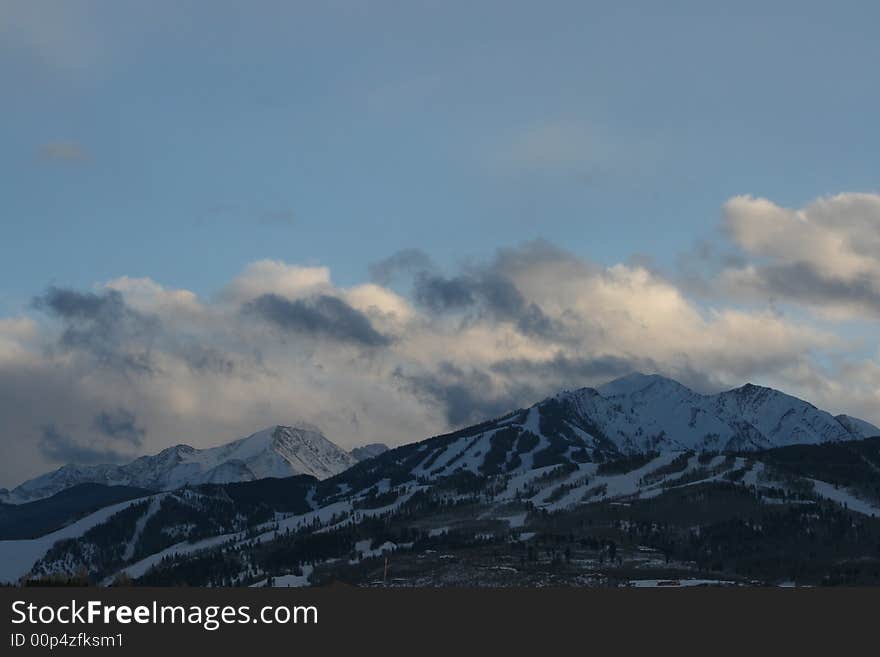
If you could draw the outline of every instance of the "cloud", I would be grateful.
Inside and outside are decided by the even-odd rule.
[[[65,327],[58,342],[63,349],[91,354],[101,365],[124,371],[148,374],[155,368],[151,357],[151,347],[159,328],[158,320],[154,317],[143,314],[129,307],[119,291],[110,289],[99,294],[55,287],[50,287],[43,295],[33,300],[33,306],[60,319]]]
[[[421,251],[397,253],[373,268],[372,281],[345,287],[334,284],[328,267],[267,260],[253,262],[210,297],[143,278],[118,277],[87,290],[50,287],[16,317],[0,318],[0,417],[4,418],[0,483],[11,486],[64,460],[87,462],[156,451],[181,442],[207,448],[275,424],[308,420],[345,448],[370,442],[405,443],[525,406],[561,390],[596,385],[633,371],[659,372],[706,393],[752,381],[780,388],[825,408],[880,422],[880,348],[876,336],[876,316],[865,299],[872,288],[872,201],[849,199],[791,211],[747,200],[728,206],[725,224],[730,244],[693,251],[698,268],[715,268],[698,295],[679,279],[635,260],[605,267],[544,241],[528,242],[441,272]],[[814,317],[845,294],[821,288],[835,280],[847,283],[849,315]],[[772,276],[774,268],[804,267],[801,290]],[[761,287],[733,287],[733,279],[759,271]],[[819,242],[849,262],[827,262]],[[865,280],[860,304],[853,290]],[[783,222],[782,237],[768,222]],[[766,303],[769,290],[782,302]],[[810,222],[803,236],[793,229]]]
[[[389,325],[391,327],[407,321],[413,317],[414,311],[409,301],[390,289],[371,283],[367,283],[342,291],[345,299],[351,306],[370,316],[373,321]]]
[[[329,269],[325,267],[313,267],[293,265],[275,260],[261,260],[251,264],[224,289],[222,296],[227,299],[236,302],[248,301],[258,296],[271,293],[290,298],[296,298],[326,291],[332,288]]]
[[[444,312],[450,310],[460,310],[474,305],[476,301],[474,294],[474,284],[463,277],[447,279],[441,276],[431,275],[426,272],[420,272],[416,279],[414,294],[415,301],[433,312]]]
[[[39,148],[39,156],[44,159],[62,162],[80,162],[88,159],[88,154],[79,143],[72,141],[58,141],[45,144]]]
[[[564,323],[545,314],[537,301],[528,301],[503,265],[506,254],[502,253],[495,262],[483,267],[472,267],[465,273],[451,277],[447,277],[426,271],[420,271],[414,276],[413,297],[415,302],[431,313],[464,312],[471,310],[494,321],[512,323],[522,334],[538,338],[566,340]]]
[[[489,374],[474,368],[464,368],[447,361],[441,361],[432,372],[408,373],[401,368],[396,369],[393,374],[403,388],[413,394],[424,403],[441,407],[450,426],[461,426],[482,421],[511,411],[528,402],[534,394],[534,390],[523,386],[515,386],[513,390],[498,387]]]
[[[387,285],[391,283],[396,275],[402,273],[411,275],[415,273],[432,270],[434,266],[430,257],[420,249],[411,248],[399,251],[385,259],[369,265],[369,273],[372,281],[380,285]]]
[[[743,196],[732,198],[724,206],[725,227],[732,241],[742,251],[744,263],[722,268],[718,282],[720,293],[747,298],[797,303],[817,309],[857,316],[880,316],[880,195],[847,193],[819,199],[798,210],[784,208],[766,199]]]
[[[550,358],[541,360],[535,360],[524,358],[511,358],[500,360],[491,365],[492,371],[508,379],[517,380],[537,380],[544,384],[536,386],[543,388],[548,383],[567,389],[574,389],[599,384],[635,372],[655,372],[658,366],[651,361],[615,356],[578,357],[570,358],[560,351]]]
[[[180,318],[190,318],[201,314],[204,310],[195,294],[191,291],[178,289],[168,289],[148,278],[134,278],[126,276],[122,276],[106,283],[103,287],[107,290],[115,291],[124,297],[126,304],[130,307],[142,313],[149,314],[159,313],[174,316]]]
[[[305,299],[289,300],[277,294],[265,294],[243,305],[243,312],[261,317],[286,332],[297,333],[321,337],[328,337],[341,342],[348,342],[370,347],[381,347],[391,344],[391,338],[378,332],[364,314],[353,308],[341,299],[327,295],[319,295]]]
[[[103,411],[95,416],[94,427],[104,435],[114,439],[124,441],[138,447],[142,444],[146,432],[144,428],[137,426],[135,414],[123,408],[119,408],[111,411]]]
[[[34,305],[39,308],[44,308],[57,315],[64,318],[89,319],[94,319],[103,313],[105,309],[111,309],[111,314],[123,307],[124,303],[120,294],[113,292],[101,296],[90,293],[81,293],[73,290],[51,287],[44,295],[34,300]]]
[[[54,425],[48,425],[43,428],[39,446],[40,451],[47,460],[57,463],[74,463],[84,465],[121,463],[131,457],[123,452],[107,448],[94,447],[78,443],[68,435],[62,432]]]

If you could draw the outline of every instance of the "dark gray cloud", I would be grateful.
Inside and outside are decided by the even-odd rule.
[[[413,298],[422,307],[434,313],[459,312],[471,309],[494,320],[512,322],[522,334],[537,338],[563,341],[567,339],[564,327],[560,321],[550,317],[535,303],[528,303],[513,282],[501,273],[488,269],[450,278],[426,272],[419,273],[414,279]]]
[[[803,303],[819,305],[834,304],[850,304],[861,307],[874,315],[880,315],[880,295],[874,278],[866,275],[848,280],[844,280],[826,275],[818,270],[814,264],[806,262],[759,266],[755,270],[759,286],[771,299],[793,300]]]
[[[517,247],[498,249],[494,261],[491,266],[493,270],[506,277],[511,277],[516,275],[533,271],[535,267],[547,264],[562,265],[582,275],[595,275],[601,272],[602,268],[597,265],[588,262],[546,240],[538,239],[523,244]]]
[[[391,283],[395,276],[402,273],[411,275],[419,272],[433,269],[432,259],[423,251],[413,248],[398,251],[385,259],[370,265],[368,270],[372,281],[381,285],[387,285]]]
[[[649,358],[632,356],[601,355],[582,357],[570,357],[559,351],[553,358],[542,360],[514,358],[497,361],[489,367],[492,372],[503,379],[522,382],[529,381],[541,398],[564,389],[570,390],[596,386],[635,372],[659,374],[671,378],[700,393],[715,393],[723,388],[708,374],[692,366],[684,357],[673,367],[665,366]]]
[[[83,445],[61,431],[54,424],[43,427],[38,447],[43,457],[50,461],[58,463],[72,463],[80,465],[110,464],[123,462],[131,458],[122,452],[113,449]]]
[[[82,293],[71,289],[50,287],[43,296],[34,299],[34,305],[38,308],[46,310],[59,317],[66,319],[95,320],[103,316],[120,315],[125,309],[125,304],[122,296],[118,291],[110,290],[100,295],[93,293]]]
[[[405,389],[430,406],[440,405],[450,426],[459,427],[489,419],[516,409],[533,400],[535,393],[528,385],[518,384],[511,389],[499,390],[488,373],[475,369],[464,369],[450,362],[444,361],[439,363],[434,371],[409,374],[398,368],[392,374]]]
[[[123,408],[110,411],[103,411],[95,416],[94,427],[103,434],[113,439],[128,442],[135,446],[141,446],[147,430],[137,425],[135,413]]]
[[[227,353],[220,349],[209,345],[186,343],[176,350],[192,371],[199,373],[211,373],[225,375],[233,375],[239,367],[238,357]],[[256,362],[258,355],[257,353],[251,360]]]
[[[415,277],[413,293],[414,300],[423,307],[433,312],[459,311],[478,305],[494,318],[507,320],[515,319],[525,311],[526,303],[521,293],[510,280],[494,272],[486,270],[473,272],[449,278],[427,272],[421,272]]]
[[[412,299],[420,307],[434,314],[465,313],[476,319],[488,319],[513,323],[522,334],[532,337],[566,342],[570,339],[561,321],[548,316],[538,304],[527,302],[513,280],[513,275],[542,262],[572,262],[583,268],[582,263],[569,254],[544,241],[535,241],[516,249],[500,249],[492,262],[485,265],[463,267],[460,273],[450,276],[438,273],[430,258],[422,251],[415,249],[403,250],[369,267],[374,282],[386,285],[398,274],[407,274],[412,282]]]
[[[337,297],[326,295],[320,295],[306,299],[289,300],[276,294],[265,294],[244,305],[243,312],[255,314],[285,331],[299,333],[372,347],[381,347],[391,344],[392,339],[376,330],[367,316]]]
[[[558,353],[550,360],[534,360],[519,358],[505,359],[491,365],[492,371],[506,378],[539,380],[548,390],[575,389],[605,382],[638,371],[655,371],[656,366],[643,359],[630,359],[611,355],[591,357],[568,357],[562,353]]]
[[[449,278],[424,272],[420,272],[415,278],[413,296],[416,303],[429,310],[436,313],[461,310],[473,306],[477,300],[473,292],[475,286],[471,280],[463,277]]]
[[[522,334],[527,336],[563,342],[571,341],[571,337],[566,330],[562,322],[547,315],[538,305],[531,303],[523,308],[516,319],[517,328]]]
[[[526,307],[525,299],[511,280],[497,272],[489,271],[476,276],[474,281],[476,293],[483,301],[489,312],[500,319],[516,319],[522,315]]]
[[[60,339],[61,346],[66,349],[88,352],[102,364],[126,372],[137,372],[148,373],[153,371],[150,355],[151,348],[159,332],[159,321],[155,318],[141,313],[129,307],[117,290],[108,290],[100,294],[55,287],[50,287],[43,295],[34,299],[33,306],[63,321],[65,327]]]

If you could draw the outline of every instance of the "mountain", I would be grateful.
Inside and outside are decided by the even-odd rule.
[[[187,484],[222,483],[305,474],[324,480],[356,464],[365,467],[356,472],[378,472],[392,463],[397,475],[430,478],[446,476],[460,469],[484,476],[564,463],[600,462],[637,454],[685,450],[708,451],[753,451],[789,445],[847,441],[880,435],[880,429],[868,422],[845,415],[834,416],[802,400],[773,389],[750,384],[713,395],[702,395],[669,378],[635,373],[593,388],[564,391],[531,406],[465,429],[392,450],[378,443],[358,448],[349,453],[334,445],[314,426],[272,427],[226,445],[200,450],[182,444],[125,465],[67,466],[27,482],[0,498],[1,502],[18,503],[40,499],[82,482],[132,486],[154,490],[171,490]]]
[[[835,416],[835,418],[841,425],[845,427],[850,434],[859,438],[867,438],[876,436],[880,434],[877,427],[870,423],[844,414]]]
[[[880,435],[880,429],[867,422],[846,416],[836,418],[806,402],[776,390],[751,384],[713,395],[700,395],[672,380],[656,375],[632,374],[597,388],[603,402],[588,393],[588,389],[574,393],[574,397],[590,397],[594,405],[586,404],[607,436],[626,452],[661,447],[735,450],[762,449],[793,444],[813,444],[830,441],[850,440]],[[603,401],[621,406],[619,412],[609,411]]]
[[[395,480],[410,477],[428,481],[463,471],[479,476],[521,472],[552,465],[610,461],[634,455],[682,451],[747,452],[791,445],[847,441],[880,435],[880,429],[865,421],[847,417],[842,421],[808,403],[773,389],[747,384],[742,387],[712,395],[701,395],[674,381],[657,375],[634,374],[600,386],[558,393],[526,409],[518,410],[496,419],[417,443],[403,446],[354,466],[347,476],[375,482],[392,472]]]
[[[0,582],[123,584],[151,586],[302,586],[341,581],[360,586],[680,586],[880,584],[880,438],[724,454],[668,451],[595,463],[563,463],[515,473],[484,475],[462,469],[443,476],[413,478],[399,465],[414,453],[407,449],[392,450],[322,481],[306,475],[228,484],[211,484],[155,494],[104,508],[46,536],[22,541],[0,541]],[[430,452],[434,439],[425,442],[415,453]]]
[[[561,392],[531,406],[477,425],[385,451],[378,447],[362,450],[363,460],[336,448],[315,429],[276,427],[213,450],[173,449],[120,468],[129,481],[160,492],[106,506],[37,538],[0,542],[0,581],[69,582],[76,573],[87,573],[89,583],[131,582],[142,585],[300,585],[342,580],[360,585],[521,585],[653,586],[660,583],[719,584],[880,584],[880,431],[870,423],[846,416],[835,417],[783,392],[750,384],[708,396],[661,376],[635,374],[592,388]],[[274,478],[307,465],[312,473]],[[388,581],[384,558],[393,563],[394,577]]]
[[[362,461],[379,455],[389,450],[388,446],[382,443],[373,443],[352,449],[351,453],[357,461]]]
[[[13,505],[0,503],[0,540],[19,539],[38,537],[65,526],[90,513],[115,503],[150,495],[153,491],[139,488],[123,486],[108,486],[92,483],[83,483],[64,490],[49,497],[31,502]]]
[[[65,466],[26,482],[9,492],[3,503],[20,503],[42,499],[78,484],[95,483],[111,486],[129,486],[156,491],[175,489],[185,485],[235,482],[305,474],[321,479],[337,474],[357,462],[356,458],[330,441],[315,427],[302,424],[298,426],[275,426],[221,446],[205,449],[197,449],[187,445],[170,447],[153,456],[144,456],[124,465]]]

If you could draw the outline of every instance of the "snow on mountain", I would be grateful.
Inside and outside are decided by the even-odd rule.
[[[880,428],[866,421],[843,414],[835,416],[835,419],[853,435],[862,438],[866,438],[880,436]]]
[[[861,439],[871,425],[861,420],[844,424],[828,413],[806,402],[776,390],[751,384],[713,395],[701,395],[674,381],[657,375],[634,374],[611,382],[596,389],[603,400],[593,400],[593,408],[600,413],[599,423],[606,436],[627,452],[661,448],[748,450],[796,444],[812,444],[829,441]],[[609,412],[605,407],[608,402],[620,406],[619,413]],[[590,396],[579,390],[574,396]]]
[[[197,449],[184,444],[170,447],[155,455],[141,457],[125,465],[65,466],[26,482],[11,491],[3,502],[18,503],[44,498],[77,484],[90,482],[108,485],[128,485],[154,490],[171,490],[187,484],[224,483],[306,474],[323,479],[339,473],[357,462],[356,458],[327,439],[316,427],[302,424],[295,426],[277,426],[265,429],[249,436],[215,448]]]
[[[872,424],[846,416],[833,416],[804,401],[773,389],[750,384],[713,395],[702,395],[673,380],[657,375],[632,374],[601,386],[561,392],[530,407],[481,424],[396,450],[378,459],[392,459],[418,477],[430,478],[448,476],[461,469],[480,475],[521,472],[556,464],[600,461],[649,452],[704,451],[752,451],[795,444],[814,444],[832,441],[858,440],[880,433]]]
[[[867,516],[879,514],[876,495],[817,477],[825,471],[827,450],[861,454],[865,473],[877,471],[874,443],[818,448],[800,475],[777,469],[772,451],[760,452],[764,448],[858,440],[880,432],[872,424],[847,416],[833,416],[804,401],[773,389],[750,385],[706,396],[662,376],[634,374],[601,386],[561,392],[534,405],[468,428],[389,450],[371,446],[353,455],[338,448],[312,427],[274,427],[220,447],[200,450],[181,445],[123,466],[61,469],[18,488],[31,495],[85,476],[102,477],[99,483],[125,483],[155,490],[176,489],[184,483],[230,482],[307,472],[329,481],[297,489],[298,480],[277,483],[294,486],[282,496],[286,503],[266,522],[244,533],[240,521],[248,507],[234,502],[228,491],[184,490],[161,493],[197,510],[218,509],[225,503],[234,507],[224,523],[207,531],[175,524],[173,509],[167,512],[166,541],[144,554],[137,546],[149,522],[162,517],[162,505],[155,497],[135,522],[110,516],[132,502],[107,508],[36,540],[0,541],[0,581],[14,581],[27,574],[38,577],[74,572],[83,565],[110,583],[106,568],[119,569],[121,564],[99,561],[105,553],[125,555],[121,572],[133,578],[144,577],[166,557],[208,552],[232,542],[252,556],[253,543],[268,543],[289,529],[331,532],[334,527],[350,529],[365,518],[392,515],[415,495],[436,488],[437,500],[454,498],[472,500],[477,489],[491,501],[484,519],[497,507],[511,527],[522,527],[530,515],[523,502],[554,513],[596,502],[647,500],[690,485],[739,482],[766,504],[780,504],[777,494],[762,496],[758,489],[786,489],[790,477],[800,477],[800,484],[790,489],[792,505],[807,502],[801,496],[828,500]],[[104,522],[116,525],[104,535],[121,536],[115,553],[85,534],[88,529]],[[59,538],[78,538],[75,545],[48,554]],[[254,573],[249,566],[237,582],[269,576],[269,571]],[[756,452],[752,454],[694,454],[701,451]],[[449,531],[449,517],[430,519]],[[293,510],[287,503],[301,495],[301,508]],[[372,450],[378,453],[356,462],[357,455]]]
[[[89,530],[105,522],[115,514],[142,500],[142,498],[127,501],[105,507],[63,528],[35,539],[31,539],[0,541],[0,583],[10,583],[14,582],[27,573],[38,559],[57,542],[61,540],[80,537]]]
[[[142,457],[126,465],[66,466],[20,485],[0,500],[15,503],[43,498],[76,484],[90,482],[112,485],[128,485],[154,490],[171,490],[187,484],[226,483],[307,473],[323,480],[361,462],[363,466],[396,462],[419,477],[445,476],[462,469],[481,475],[523,471],[565,462],[599,461],[653,451],[750,451],[781,446],[851,440],[880,435],[880,429],[867,422],[845,415],[833,416],[804,401],[773,389],[750,384],[713,395],[702,395],[673,380],[661,376],[634,373],[597,387],[561,392],[530,407],[478,425],[387,452],[385,445],[372,444],[346,452],[325,438],[317,428],[307,425],[273,427],[225,445],[201,450],[181,444],[154,455]]]

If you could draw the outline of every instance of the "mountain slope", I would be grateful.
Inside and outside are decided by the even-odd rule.
[[[379,455],[389,450],[388,446],[382,443],[373,443],[352,449],[351,453],[359,462]]]
[[[90,513],[107,506],[132,499],[149,495],[152,491],[140,488],[121,486],[104,486],[92,483],[85,483],[64,490],[50,497],[27,503],[14,505],[0,504],[0,540],[21,539],[41,536],[61,528]]]
[[[330,441],[315,427],[303,425],[297,427],[275,426],[221,446],[201,450],[185,445],[177,445],[152,456],[141,457],[126,465],[67,466],[28,481],[11,491],[6,502],[19,503],[41,499],[81,483],[97,483],[109,486],[132,486],[156,491],[175,489],[187,484],[224,483],[305,474],[321,479],[337,474],[357,462],[356,458]]]
[[[775,390],[750,385],[713,395],[702,395],[660,376],[631,375],[602,386],[558,393],[536,404],[480,424],[381,453],[356,463],[312,428],[275,427],[212,450],[177,447],[100,475],[123,476],[169,491],[105,508],[38,539],[0,541],[0,581],[13,582],[22,577],[59,582],[86,572],[91,583],[133,580],[144,585],[247,585],[275,580],[305,583],[338,580],[369,583],[384,577],[383,557],[393,553],[395,576],[412,585],[494,583],[595,585],[640,579],[656,580],[686,576],[708,581],[839,583],[879,583],[880,499],[880,437],[864,438],[880,432],[869,423],[846,416],[834,417],[805,402]],[[277,478],[288,471],[307,467],[319,474]],[[648,550],[658,554],[649,558],[654,575],[643,569]],[[74,468],[52,474],[72,478]],[[322,476],[337,466],[338,475]],[[201,484],[179,488],[181,482]]]
[[[859,438],[867,438],[874,437],[880,434],[877,427],[863,420],[843,414],[834,417],[841,425],[845,427],[850,434]]]
[[[171,490],[187,484],[222,483],[304,474],[323,480],[353,467],[345,483],[354,491],[389,477],[393,480],[434,479],[463,471],[480,476],[519,472],[550,465],[608,461],[630,455],[672,451],[754,451],[790,445],[846,441],[880,435],[880,429],[867,422],[843,414],[836,417],[804,401],[773,389],[750,384],[713,395],[702,395],[673,380],[656,375],[632,374],[601,386],[561,392],[530,407],[454,432],[385,452],[385,445],[372,444],[347,453],[326,439],[315,426],[274,427],[219,447],[201,450],[180,444],[154,456],[142,457],[124,466],[66,466],[18,486],[1,501],[17,503],[46,497],[71,486],[85,482],[133,486],[155,490]]]
[[[669,452],[604,462],[549,466],[513,474],[482,476],[462,472],[430,481],[394,483],[394,462],[385,462],[380,483],[329,498],[329,491],[352,486],[355,467],[323,482],[306,476],[190,488],[156,495],[99,512],[58,533],[27,541],[0,541],[0,581],[16,581],[22,577],[58,583],[87,574],[91,583],[134,580],[139,585],[239,586],[298,579],[299,585],[343,580],[367,586],[377,581],[387,585],[616,585],[624,581],[681,578],[761,584],[797,581],[804,583],[880,583],[880,479],[880,437],[866,440],[791,446],[737,454]],[[394,579],[385,583],[387,558],[393,562]]]
[[[814,444],[855,440],[880,434],[880,430],[867,422],[849,417],[842,421],[804,401],[773,389],[749,385],[713,395],[701,395],[674,381],[655,375],[632,374],[602,386],[562,392],[530,407],[459,431],[406,445],[354,466],[341,477],[351,489],[374,484],[389,476],[393,482],[411,479],[430,480],[465,472],[480,476],[519,472],[550,465],[608,461],[630,455],[675,451],[754,451],[797,444]]]
[[[750,450],[794,444],[814,444],[829,441],[851,440],[880,434],[880,430],[866,422],[854,419],[847,425],[811,404],[776,390],[750,384],[714,395],[700,395],[674,381],[655,375],[634,374],[602,386],[597,390],[603,398],[622,407],[623,412],[610,419],[604,428],[620,446],[638,451],[651,446],[644,441],[653,437],[663,444],[691,449]],[[857,431],[851,430],[856,424],[861,428]]]

